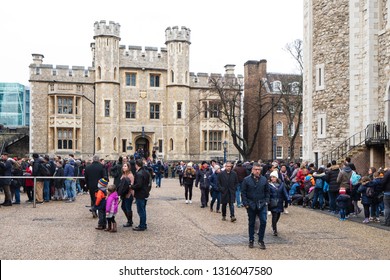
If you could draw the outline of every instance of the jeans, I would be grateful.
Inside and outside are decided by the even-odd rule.
[[[241,207],[242,203],[241,205],[241,183],[238,183],[236,189],[236,199],[237,207]]]
[[[390,194],[388,195],[385,194],[383,198],[384,206],[384,218],[385,218],[384,222],[386,226],[390,226]]]
[[[219,211],[220,209],[220,205],[221,193],[218,191],[211,191],[212,200],[211,201],[210,205],[210,209],[213,209],[213,204],[214,206],[215,201],[217,201],[216,211]]]
[[[76,187],[77,193],[81,193],[82,191],[81,184],[80,186],[80,181],[78,178],[76,181]]]
[[[44,181],[44,185],[43,192],[44,201],[46,201],[46,202],[50,200],[51,196],[50,184],[50,180],[49,179],[45,179]]]
[[[259,216],[260,223],[260,227],[258,233],[258,240],[260,241],[264,241],[265,232],[267,220],[267,208],[268,207],[264,206],[260,209],[258,209],[254,210],[250,208],[247,208],[248,219],[248,223],[249,241],[254,241],[255,221],[257,216],[258,218]]]
[[[314,209],[318,198],[319,201],[319,205],[322,210],[324,201],[323,194],[323,190],[320,188],[315,188],[314,191],[314,196],[312,201],[312,205],[311,208]]]
[[[329,207],[330,211],[335,211],[337,210],[336,199],[338,195],[338,192],[330,192],[329,190],[328,194],[329,200]]]
[[[123,198],[122,201],[121,208],[125,214],[126,213],[132,212],[132,208],[133,200],[134,199],[132,195],[128,198]]]
[[[68,199],[72,199],[75,198],[76,194],[76,185],[74,180],[65,180],[65,185]]]
[[[345,219],[346,217],[346,209],[344,208],[340,208],[339,212],[340,216],[341,219]]]
[[[13,188],[12,188],[11,192],[14,196],[15,198],[15,202],[16,204],[20,204],[20,187],[18,184],[17,187]]]
[[[146,219],[146,205],[147,201],[148,200],[144,199],[137,198],[136,200],[137,212],[139,216],[140,220],[139,226],[138,227],[142,229],[146,229],[147,228]]]
[[[162,175],[160,174],[156,174],[155,179],[156,177],[156,183],[157,187],[161,187],[161,183]]]

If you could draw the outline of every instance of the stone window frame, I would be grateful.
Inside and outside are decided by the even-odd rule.
[[[276,135],[277,136],[283,136],[283,122],[281,121],[277,121],[276,126],[276,131],[275,129]]]
[[[109,99],[105,99],[104,102],[104,117],[110,117],[111,109],[110,111],[111,107],[111,100]]]
[[[183,118],[182,114],[183,116],[182,112],[183,114],[183,102],[179,101],[180,102],[176,102],[176,117],[177,119],[181,119]]]
[[[317,65],[316,66],[315,80],[316,82],[316,91],[325,90],[325,64],[319,64]]]
[[[126,87],[136,87],[137,85],[137,73],[135,72],[125,72],[125,83]]]
[[[157,88],[161,87],[161,74],[159,73],[150,73],[149,76],[149,87],[153,88]]]
[[[137,115],[137,102],[127,101],[125,103],[125,119],[136,119]],[[129,111],[128,108],[128,104],[129,106]],[[135,106],[130,106],[133,105]],[[134,110],[131,109],[133,108]]]
[[[326,113],[319,113],[317,116],[317,135],[318,139],[322,139],[326,138],[326,128],[327,124],[326,117]]]
[[[223,151],[223,144],[222,146],[223,141],[224,131],[220,130],[203,130],[203,150],[206,151]]]
[[[161,111],[161,103],[149,103],[149,118],[152,120],[158,120],[160,119]]]
[[[60,127],[62,128],[57,128],[57,150],[73,150],[73,143],[77,141],[72,137],[74,136],[76,137],[75,133],[74,128],[66,128]]]

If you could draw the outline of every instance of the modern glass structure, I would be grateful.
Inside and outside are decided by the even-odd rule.
[[[30,91],[24,85],[16,83],[0,83],[0,124],[8,127],[29,126],[29,121]]]

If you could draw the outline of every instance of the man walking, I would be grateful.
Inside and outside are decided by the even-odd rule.
[[[134,191],[134,197],[136,198],[137,212],[139,216],[140,221],[139,226],[132,229],[135,231],[144,231],[147,229],[146,218],[147,220],[146,213],[146,209],[147,199],[149,196],[150,187],[149,189],[149,181],[150,179],[149,174],[143,167],[143,162],[141,158],[136,161],[136,171],[134,185],[130,186]]]
[[[234,203],[236,199],[236,190],[238,183],[238,177],[236,172],[232,170],[233,165],[231,162],[227,162],[225,166],[225,170],[221,172],[218,176],[218,181],[219,189],[221,193],[222,215],[222,220],[225,221],[226,219],[226,212],[227,204],[229,204],[231,222],[235,222],[236,220],[234,213]]]
[[[203,208],[207,207],[208,202],[209,198],[210,182],[210,176],[212,175],[212,171],[211,171],[207,162],[203,161],[200,169],[197,171],[195,185],[197,188],[200,184],[201,196],[201,206],[199,207]]]
[[[249,248],[254,248],[254,242],[255,220],[258,215],[260,222],[260,226],[258,234],[258,243],[261,249],[266,249],[264,242],[264,238],[266,226],[267,218],[267,206],[269,202],[270,198],[270,192],[267,180],[264,176],[261,175],[261,166],[257,163],[253,163],[252,173],[244,179],[241,190],[242,202],[243,206],[247,209],[248,219],[249,243]]]

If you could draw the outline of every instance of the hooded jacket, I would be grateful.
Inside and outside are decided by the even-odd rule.
[[[345,188],[346,190],[350,190],[350,179],[352,175],[352,170],[349,166],[345,166],[340,172],[338,175],[337,179],[337,183],[341,184],[340,185],[340,188]]]

